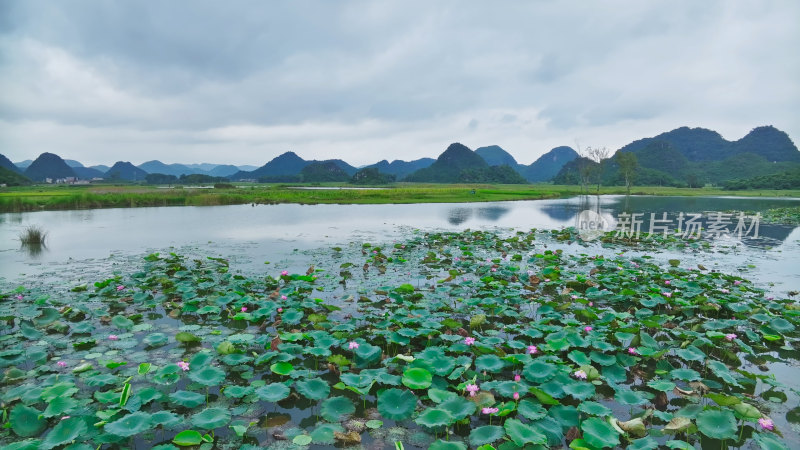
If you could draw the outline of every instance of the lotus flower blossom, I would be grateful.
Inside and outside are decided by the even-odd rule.
[[[281,312],[283,312],[283,308],[281,307],[280,307],[276,310],[280,313]]]
[[[108,336],[108,339],[114,341],[118,340],[120,338],[116,335],[113,334]]]
[[[288,274],[289,274],[287,270],[285,270],[281,272],[281,276],[288,276]]]
[[[765,298],[767,299],[766,300],[770,301],[775,299],[774,298],[773,296],[769,296]]]
[[[589,302],[588,306],[589,305],[591,307],[595,306],[594,305],[593,302]]]
[[[671,281],[670,280],[666,280],[665,283],[665,285],[670,285],[671,283]]]
[[[628,351],[629,354],[634,355],[638,354],[637,350],[635,348],[631,347],[629,347],[627,351]]]
[[[671,292],[663,292],[662,295],[668,298],[671,298],[672,294]]]
[[[61,422],[62,421],[70,418],[72,416],[67,415],[60,418]]]
[[[741,280],[735,280],[734,283],[734,285],[738,285],[737,286],[741,284]]]
[[[493,268],[492,267],[491,272],[496,272],[497,270],[497,268]]]
[[[737,338],[737,335],[733,333],[728,333],[730,334],[726,334],[725,337],[726,340],[731,341]]]
[[[730,292],[728,289],[724,289],[724,288],[720,290],[722,293],[727,294]]]
[[[281,295],[281,300],[286,300],[289,298],[285,295]]]
[[[593,327],[589,326],[585,326],[584,329],[585,332],[589,332],[593,330]]]
[[[585,371],[581,370],[577,370],[573,375],[577,378],[579,379],[586,380],[587,379],[587,375]]]
[[[123,285],[118,285],[116,288],[117,291],[120,291],[125,289],[125,286]]]
[[[576,295],[571,295],[571,299],[573,299],[573,300],[578,298],[578,296]]]
[[[759,424],[761,425],[762,429],[769,430],[771,431],[774,430],[774,425],[773,421],[769,418],[765,417],[763,417],[758,419]]]
[[[519,400],[520,397],[519,392],[514,392],[513,395],[513,399],[515,400]]]
[[[247,311],[247,307],[246,306],[242,306],[241,308],[241,312],[245,312]]]
[[[474,337],[466,337],[464,340],[464,344],[468,345],[473,345],[475,342],[476,341]]]
[[[517,373],[514,377],[514,381],[517,382],[521,381],[521,376],[518,374]]]
[[[188,371],[190,368],[189,363],[188,363],[184,361],[180,361],[176,364],[184,371]]]
[[[68,365],[63,361],[58,361],[57,364],[60,368],[64,368]]]
[[[536,354],[538,351],[537,347],[533,345],[529,345],[531,346],[528,346],[527,351],[528,354]]]
[[[467,384],[465,388],[466,391],[470,393],[470,396],[475,396],[476,392],[480,391],[478,385],[474,384]]]
[[[23,295],[20,294],[15,297],[18,300],[23,300],[24,296],[23,298]]]
[[[485,414],[494,414],[499,412],[499,408],[484,407],[483,409],[482,407],[482,413]]]
[[[349,344],[349,349],[352,350],[359,348],[359,344],[357,342],[353,341],[352,340]]]

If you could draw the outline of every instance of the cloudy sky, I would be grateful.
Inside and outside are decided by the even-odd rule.
[[[730,140],[739,139],[755,126],[771,124],[787,132],[797,144],[800,137],[800,4],[797,0],[748,2],[679,0],[578,2],[553,0],[514,2],[412,1],[165,1],[0,1],[0,152],[16,162],[47,151],[88,164],[109,164],[118,160],[196,163],[203,162],[261,165],[289,149],[310,160],[338,156],[357,166],[385,159],[411,159],[437,155],[456,140],[471,148],[497,143],[526,165],[556,145],[603,146],[614,150],[633,140],[683,126],[713,128]]]

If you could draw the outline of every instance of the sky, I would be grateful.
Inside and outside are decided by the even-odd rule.
[[[1,0],[0,4],[0,152],[13,161],[35,158],[46,151],[90,165],[129,161],[138,164],[155,158],[167,163],[221,163],[261,165],[290,149],[306,159],[341,158],[355,165],[438,156],[453,141],[471,148],[498,144],[526,165],[555,146],[605,147],[613,151],[630,142],[683,126],[711,128],[729,140],[737,140],[759,125],[772,125],[788,133],[796,145],[800,136],[800,4],[797,0],[744,2],[720,0],[639,0],[588,2],[548,0],[518,2],[402,1],[124,1]]]

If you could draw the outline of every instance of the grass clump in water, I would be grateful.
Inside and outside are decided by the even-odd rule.
[[[20,240],[23,245],[41,246],[45,245],[45,241],[47,236],[47,232],[37,225],[29,225],[20,235]]]

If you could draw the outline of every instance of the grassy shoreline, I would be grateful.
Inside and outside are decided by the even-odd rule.
[[[400,183],[379,189],[365,190],[348,189],[349,185],[331,183],[313,187],[339,187],[344,189],[313,190],[296,188],[310,186],[289,184],[271,185],[244,185],[234,188],[212,189],[177,188],[161,188],[153,186],[115,185],[65,186],[41,185],[0,189],[0,212],[22,212],[44,210],[64,210],[135,207],[178,206],[211,206],[241,204],[270,204],[285,203],[308,204],[397,204],[420,203],[453,203],[528,200],[569,197],[580,194],[580,186],[542,184],[520,185],[475,185],[457,184],[451,185]],[[699,189],[643,186],[632,188],[632,195],[686,196],[800,197],[800,190],[761,190],[729,191],[713,188]],[[625,188],[620,185],[600,188],[600,195],[625,195]]]

